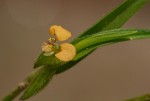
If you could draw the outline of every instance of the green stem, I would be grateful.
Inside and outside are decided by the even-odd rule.
[[[22,88],[18,85],[18,87],[16,88],[9,94],[2,99],[2,101],[11,101],[19,95],[26,87]]]
[[[1,100],[3,101],[11,101],[17,97],[20,93],[26,89],[29,84],[35,76],[36,74],[40,72],[42,68],[39,68],[37,69],[28,76],[28,77],[18,84],[18,86],[7,95]]]

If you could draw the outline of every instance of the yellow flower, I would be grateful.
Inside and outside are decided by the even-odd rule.
[[[76,50],[75,46],[69,43],[64,43],[60,45],[60,49],[58,46],[58,44],[56,44],[57,39],[59,41],[64,41],[71,37],[71,33],[62,27],[61,26],[53,25],[53,26],[49,28],[50,33],[51,35],[55,35],[57,37],[53,38],[49,38],[47,42],[45,42],[42,46],[42,51],[43,51],[45,56],[49,56],[53,54],[55,54],[56,58],[57,58],[62,61],[66,61],[65,62],[72,60],[75,56],[76,54]]]
[[[71,37],[71,33],[62,27],[60,26],[54,25],[50,27],[49,30],[50,34],[52,35],[56,35],[57,40],[62,41],[64,41]]]
[[[71,60],[75,57],[76,53],[76,49],[74,45],[67,43],[63,43],[65,44],[61,44],[60,47],[61,51],[54,55],[57,57],[57,58],[63,61],[67,61],[66,62]]]

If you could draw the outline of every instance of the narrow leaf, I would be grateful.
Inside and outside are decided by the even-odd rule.
[[[74,60],[78,60],[78,59],[83,57],[85,55],[90,53],[94,49],[107,45],[119,42],[127,41],[131,40],[140,39],[146,38],[150,38],[150,30],[144,30],[128,29],[115,29],[113,30],[105,31],[91,35],[79,42],[74,45],[76,46],[78,50],[77,49],[78,53],[77,55],[74,59]]]
[[[134,98],[126,100],[124,101],[150,101],[150,94],[148,94]]]
[[[80,35],[79,37],[72,41],[74,42],[71,43],[75,43],[81,40],[81,39],[79,38],[84,37],[88,35],[94,34],[101,31],[113,29],[119,28],[125,23],[143,6],[148,2],[150,1],[148,0],[127,0],[118,7],[112,11],[112,12],[105,16],[104,17],[103,19],[99,21],[93,26]]]
[[[120,27],[133,15],[145,4],[150,0],[126,0],[123,4],[116,8],[116,9],[106,16],[96,24],[90,28],[86,31],[80,36],[73,41],[72,40],[72,44],[74,44],[74,45],[78,42],[82,40],[82,38],[87,37],[89,35],[91,35],[101,31],[106,30],[118,28]],[[38,58],[35,63],[34,66],[34,68],[36,68],[40,66],[50,64],[52,63],[50,58],[52,57],[45,57],[42,52],[42,54],[38,57]],[[83,58],[75,62],[73,60],[73,62],[71,61],[64,65],[61,65],[61,69],[60,67],[57,73],[60,73],[72,67],[74,65],[83,59],[85,58]],[[92,48],[94,49],[89,52],[91,53],[93,51],[94,51],[95,48]],[[88,51],[87,53],[89,53]],[[63,71],[61,71],[62,69]]]
[[[110,13],[97,23],[82,34],[71,42],[73,43],[71,44],[75,44],[82,40],[82,38],[86,37],[86,36],[94,34],[98,32],[107,30],[112,29],[120,28],[123,24],[127,22],[129,18],[131,18],[143,5],[150,1],[148,0],[126,0],[125,2],[118,7],[113,11]],[[88,55],[90,54],[86,54],[86,56],[79,60],[73,61],[71,61],[61,67],[61,69],[59,69],[58,68],[57,73],[60,73],[70,68],[79,62],[83,59]],[[94,47],[93,50],[89,53],[93,53],[91,52],[94,51]]]
[[[57,73],[59,73],[63,71],[64,71],[72,66],[81,60],[85,57],[87,56],[96,49],[103,46],[112,44],[125,41],[133,40],[137,39],[150,38],[150,30],[144,30],[128,29],[115,29],[111,30],[105,31],[97,33],[88,36],[84,38],[83,37],[81,41],[75,44],[75,45],[77,49],[77,54],[73,60],[63,66],[64,67],[58,68]]]
[[[26,89],[24,93],[21,97],[20,99],[23,100],[27,99],[33,96],[34,95],[35,95],[41,90],[45,87],[52,78],[56,71],[55,69],[49,66],[45,66],[37,69],[41,69],[40,72],[39,71],[36,75],[35,73],[35,77],[31,82]]]

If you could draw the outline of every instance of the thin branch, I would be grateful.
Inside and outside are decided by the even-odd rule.
[[[27,89],[27,87],[32,80],[34,78],[36,74],[40,72],[42,68],[39,68],[37,69],[33,72],[24,80],[18,84],[18,86],[7,95],[1,100],[4,101],[13,101],[13,99],[15,99],[21,92],[25,90],[26,87]]]

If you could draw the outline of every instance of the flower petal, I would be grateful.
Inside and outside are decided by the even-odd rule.
[[[55,25],[51,26],[49,30],[51,35],[56,35],[57,40],[62,41],[64,41],[71,37],[71,33],[62,27],[60,26]]]
[[[60,47],[61,51],[58,53],[54,55],[59,59],[63,61],[67,61],[66,62],[71,60],[75,57],[76,53],[76,49],[75,46],[69,43],[63,43],[65,44],[61,44]]]
[[[54,55],[59,59],[63,61],[67,61],[65,62],[72,60],[73,58],[72,53],[70,53],[70,52],[66,50],[63,50],[58,53]]]
[[[72,53],[74,57],[75,54],[76,56],[76,50],[75,46],[69,43],[64,43],[60,45],[61,49],[62,50],[66,50]]]
[[[42,48],[42,51],[46,52],[50,52],[51,50],[51,45],[44,43],[41,48]]]

